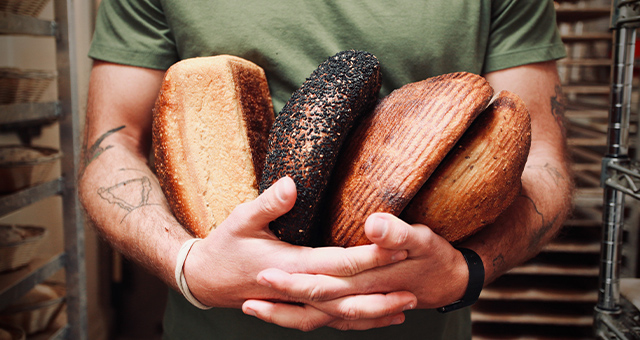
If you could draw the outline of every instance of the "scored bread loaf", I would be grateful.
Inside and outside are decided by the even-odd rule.
[[[235,56],[222,55],[187,59],[174,64],[166,73],[153,112],[153,140],[156,172],[163,191],[177,220],[195,237],[204,237],[224,220],[238,204],[255,199],[258,195],[258,182],[263,169],[269,129],[275,119],[268,85],[263,69],[251,62]]]
[[[298,193],[294,207],[287,213],[271,223],[270,227],[276,236],[289,243],[300,245],[312,245],[320,238],[315,227],[321,200],[323,196],[338,153],[354,122],[361,115],[371,109],[377,100],[381,84],[379,63],[376,57],[366,52],[351,50],[337,53],[321,64],[292,96],[277,117],[270,134],[268,152],[260,188],[261,193],[281,177],[288,176],[294,180]]]
[[[401,215],[402,219],[409,223],[420,223],[428,226],[435,232],[452,243],[463,240],[494,221],[515,199],[521,188],[521,177],[528,155],[531,142],[531,125],[529,113],[522,100],[511,92],[501,91],[492,102],[488,109],[479,116],[462,138],[408,205]]]
[[[325,238],[327,244],[347,247],[370,243],[364,234],[364,222],[369,215],[375,212],[386,212],[398,215],[418,191],[473,121],[488,105],[494,91],[484,78],[474,74],[462,72],[442,75],[403,86],[381,100],[372,114],[359,124],[347,141],[336,166],[337,170],[331,181],[325,225],[329,226]]]

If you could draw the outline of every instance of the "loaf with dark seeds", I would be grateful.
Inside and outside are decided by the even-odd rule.
[[[313,245],[317,240],[319,234],[315,227],[320,204],[339,151],[353,124],[364,113],[370,111],[376,102],[381,84],[380,66],[376,57],[369,53],[361,51],[350,50],[337,53],[322,63],[293,95],[276,118],[269,137],[268,151],[260,187],[261,192],[265,190],[281,177],[288,176],[294,180],[298,193],[295,205],[291,211],[272,222],[269,226],[278,238],[290,243],[300,245]]]

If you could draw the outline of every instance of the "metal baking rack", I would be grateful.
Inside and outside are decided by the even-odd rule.
[[[45,335],[49,339],[87,339],[87,318],[86,281],[84,255],[84,220],[78,200],[75,182],[80,150],[80,130],[78,108],[77,64],[75,50],[74,8],[72,0],[53,0],[55,21],[42,20],[32,16],[4,12],[0,12],[0,34],[9,35],[22,35],[55,38],[58,100],[44,103],[25,103],[0,105],[0,130],[16,132],[23,143],[28,144],[32,136],[42,125],[57,121],[59,126],[60,150],[62,154],[61,167],[61,177],[48,182],[7,195],[0,196],[0,217],[51,196],[60,196],[62,200],[64,237],[64,249],[60,254],[36,259],[25,268],[0,277],[0,310],[37,285],[64,268],[65,274],[66,325]]]
[[[594,321],[594,330],[598,339],[614,340],[619,339],[640,339],[640,311],[631,301],[621,294],[620,287],[621,247],[622,249],[625,206],[625,195],[640,200],[640,164],[629,157],[629,127],[630,123],[632,87],[635,53],[636,30],[640,27],[640,0],[614,0],[612,4],[611,19],[611,28],[614,32],[614,40],[609,117],[607,137],[607,152],[602,161],[602,174],[601,183],[604,189],[603,223],[598,300],[595,310]]]

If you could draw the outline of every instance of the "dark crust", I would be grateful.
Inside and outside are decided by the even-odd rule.
[[[229,62],[232,67],[232,71],[236,80],[236,90],[241,103],[244,121],[247,128],[247,135],[251,146],[252,159],[257,182],[258,184],[261,179],[267,152],[269,130],[273,124],[274,120],[272,103],[269,90],[264,74],[257,74],[256,69],[250,69],[245,67],[236,60],[231,59]],[[257,81],[259,79],[264,81]]]
[[[366,52],[350,50],[337,53],[321,64],[292,96],[276,119],[270,134],[268,154],[260,187],[261,193],[281,177],[288,176],[295,181],[298,192],[297,200],[292,210],[270,224],[272,231],[281,239],[292,244],[311,245],[315,242],[317,231],[313,228],[324,193],[338,153],[354,122],[364,113],[370,111],[377,100],[381,84],[379,63],[376,57]]]
[[[387,96],[377,105],[372,115],[368,116],[353,132],[338,160],[335,174],[330,183],[331,192],[326,196],[330,198],[327,207],[327,220],[322,224],[329,225],[325,237],[326,244],[346,247],[370,243],[364,234],[364,224],[368,216],[375,212],[385,212],[398,215],[422,186],[473,121],[488,105],[494,91],[485,79],[475,74],[461,72],[442,75],[406,85]]]

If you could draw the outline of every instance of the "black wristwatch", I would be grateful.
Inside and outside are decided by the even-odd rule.
[[[484,267],[482,260],[478,254],[472,250],[465,248],[455,248],[461,252],[467,264],[469,271],[469,281],[464,296],[460,300],[448,305],[436,309],[441,313],[445,313],[469,306],[477,302],[484,283],[485,274]]]

